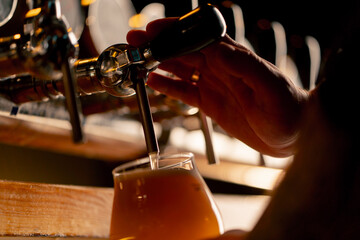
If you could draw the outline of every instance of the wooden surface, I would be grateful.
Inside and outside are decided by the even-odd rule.
[[[203,177],[222,181],[231,183],[238,184],[261,189],[266,190],[270,192],[277,186],[282,179],[283,175],[285,174],[285,170],[258,166],[250,165],[232,162],[221,159],[219,164],[208,164],[208,160],[205,156],[200,154],[195,155],[196,164],[200,172]]]
[[[113,188],[102,188],[20,182],[0,180],[0,240],[11,239],[50,239],[66,237],[76,239],[83,238],[90,239],[94,238],[107,239],[109,231],[113,193]],[[99,127],[93,128],[85,128],[87,143],[79,145],[73,144],[71,140],[71,130],[67,121],[57,120],[51,120],[35,117],[30,118],[21,116],[13,117],[0,115],[0,142],[10,145],[29,148],[45,149],[51,152],[57,152],[114,162],[118,161],[134,159],[146,153],[146,149],[143,140],[119,135],[108,129]],[[196,154],[196,161],[202,176],[210,178],[268,190],[272,190],[281,178],[283,171],[279,169],[274,169],[229,162],[222,160],[219,165],[208,165],[205,156]]]
[[[113,189],[108,188],[77,187],[73,186],[29,183],[6,181],[0,180],[0,240],[47,240],[66,239],[71,240],[75,239],[98,240],[108,240],[113,193]],[[261,196],[218,194],[214,194],[214,199],[221,213],[223,219],[225,230],[240,229],[250,231],[255,224],[270,200],[270,196]]]
[[[118,161],[135,159],[147,152],[145,142],[131,137],[119,134],[108,128],[98,127],[85,127],[84,132],[85,132],[86,142],[82,144],[74,144],[72,141],[70,124],[66,121],[32,116],[20,115],[13,117],[0,112],[0,141],[6,144],[33,148],[44,149],[48,151],[58,152],[90,158],[95,158],[107,161]]]
[[[90,159],[93,158],[101,160],[114,162],[139,158],[146,154],[146,148],[144,139],[138,139],[116,133],[113,129],[105,127],[93,126],[85,127],[85,135],[87,139],[86,143],[82,144],[72,144],[70,126],[68,122],[63,120],[48,119],[39,117],[19,115],[15,117],[0,115],[0,141],[7,144],[42,149],[49,151],[64,153],[75,155]],[[268,190],[272,190],[284,173],[283,169],[278,169],[245,164],[232,162],[222,158],[220,164],[216,165],[209,165],[203,154],[197,154],[196,159],[200,171],[203,176],[224,181]],[[188,151],[183,149],[179,149],[179,151]]]
[[[31,236],[84,237],[108,238],[113,196],[113,188],[100,188],[31,183],[6,181],[0,180],[0,236]]]

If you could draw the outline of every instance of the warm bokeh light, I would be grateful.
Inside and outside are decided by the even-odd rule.
[[[128,22],[130,27],[133,28],[140,28],[144,27],[147,22],[147,19],[145,15],[141,14],[137,14],[130,17],[130,18]]]
[[[13,38],[15,40],[22,38],[21,37],[21,35],[19,34],[15,34]]]
[[[30,10],[26,13],[25,18],[31,18],[36,16],[41,12],[41,8],[34,8],[36,9],[32,9]]]
[[[97,0],[81,0],[81,5],[83,6],[87,6],[91,4]]]

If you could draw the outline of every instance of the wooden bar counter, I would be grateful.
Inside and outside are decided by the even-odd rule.
[[[86,187],[33,183],[17,182],[0,180],[0,239],[5,236],[12,237],[18,236],[27,237],[58,237],[93,238],[107,238],[109,233],[113,193],[113,188],[108,188]]]
[[[90,185],[67,184],[40,183],[35,176],[35,181],[29,180],[25,174],[42,174],[47,175],[56,173],[60,175],[69,175],[79,178],[89,177],[86,172],[86,166],[82,169],[76,161],[80,159],[82,164],[89,165],[93,162],[98,162],[102,161],[114,164],[118,162],[135,159],[146,153],[146,147],[141,142],[98,127],[95,132],[92,128],[85,127],[86,142],[82,144],[74,144],[71,140],[71,129],[67,121],[20,115],[14,117],[1,113],[0,118],[0,174],[0,200],[0,240],[7,239],[54,239],[59,238],[82,239],[107,239],[109,234],[113,194],[113,188],[107,187],[94,187]],[[18,178],[8,177],[7,170],[22,175]],[[38,161],[28,154],[36,153],[36,158],[45,155],[45,159]],[[78,171],[78,176],[72,173]],[[111,170],[105,174],[111,175]]]
[[[105,162],[108,167],[123,161],[135,159],[146,154],[146,147],[143,141],[119,134],[111,130],[100,127],[92,128],[85,125],[85,133],[87,140],[84,144],[76,145],[71,142],[71,132],[68,122],[19,115],[15,117],[0,114],[0,240],[10,239],[23,240],[31,239],[42,240],[62,238],[73,239],[107,239],[109,235],[113,195],[113,188],[108,185],[93,185],[93,181],[83,182],[83,180],[95,177],[88,172],[95,171],[111,178],[111,170],[104,170],[99,168],[99,162]],[[230,162],[222,159],[219,165],[208,165],[206,157],[202,154],[196,154],[196,161],[200,172],[204,177],[266,190],[271,190],[282,176],[283,170]],[[53,180],[54,175],[72,175],[72,181]],[[46,176],[46,178],[27,178],[26,174]],[[10,172],[20,176],[20,178],[10,176]],[[86,169],[93,162],[94,167]],[[78,178],[82,181],[74,183]],[[39,162],[38,157],[44,158]],[[104,175],[98,177],[103,180]]]

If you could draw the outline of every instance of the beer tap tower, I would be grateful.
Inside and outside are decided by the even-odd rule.
[[[29,10],[25,17],[24,29],[23,33],[3,38],[0,39],[0,64],[1,66],[0,77],[19,76],[30,75],[44,81],[62,79],[63,83],[64,94],[66,98],[66,103],[73,131],[73,138],[74,142],[83,142],[83,134],[81,124],[81,118],[79,108],[79,101],[76,95],[76,81],[74,73],[74,64],[78,54],[78,45],[75,36],[67,24],[66,20],[61,13],[59,0],[42,0],[29,3]]]
[[[30,9],[26,14],[23,33],[0,39],[0,94],[18,104],[27,101],[38,101],[64,94],[73,132],[73,139],[76,143],[84,141],[84,137],[82,129],[80,105],[78,95],[105,92],[118,97],[126,97],[137,94],[137,99],[149,153],[158,151],[155,143],[150,110],[148,106],[148,97],[145,88],[145,84],[149,72],[153,71],[161,61],[196,51],[210,44],[226,34],[226,24],[218,8],[208,4],[199,7],[180,18],[172,26],[142,48],[136,48],[126,44],[116,44],[104,50],[99,57],[88,59],[78,59],[79,46],[74,35],[60,11],[59,0],[35,0],[28,5]],[[213,157],[212,162],[216,162]]]

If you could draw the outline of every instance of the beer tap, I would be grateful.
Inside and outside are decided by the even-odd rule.
[[[150,110],[146,111],[149,107],[146,92],[144,86],[148,73],[154,70],[158,66],[161,61],[196,51],[201,49],[225,35],[226,31],[226,24],[224,19],[218,9],[211,5],[206,4],[181,17],[168,29],[160,33],[156,38],[151,41],[143,48],[135,48],[129,45],[120,44],[112,46],[103,52],[99,57],[97,61],[98,76],[103,76],[100,80],[101,85],[110,93],[116,96],[131,95],[137,93],[137,98],[147,144],[149,156],[159,150],[155,139],[151,115],[147,114]],[[212,147],[211,136],[209,132],[211,128],[208,123],[208,119],[203,115],[200,115],[205,138],[209,163],[218,163],[217,158]]]
[[[215,41],[226,33],[226,24],[221,14],[216,8],[211,5],[204,5],[183,16],[172,26],[142,48],[136,48],[126,44],[116,44],[107,48],[97,57],[89,59],[82,59],[75,61],[71,61],[75,72],[75,77],[79,92],[83,94],[89,94],[106,91],[112,95],[120,97],[127,97],[135,94],[130,78],[130,67],[134,65],[141,65],[146,68],[149,72],[155,70],[159,63],[167,59],[193,52],[202,48]],[[25,37],[13,36],[12,37],[0,39],[0,50],[6,49],[9,51],[1,51],[0,66],[8,65],[9,68],[1,68],[0,78],[15,82],[11,78],[22,79],[21,83],[27,82],[24,78],[30,78],[25,74],[33,76],[32,81],[38,85],[41,80],[48,80],[41,84],[48,86],[48,90],[42,89],[46,91],[62,92],[63,87],[59,77],[63,73],[55,60],[66,58],[66,54],[54,55],[53,53],[67,47],[67,51],[61,51],[71,53],[76,59],[78,46],[71,41],[73,48],[69,48],[69,45],[65,45],[59,37],[55,36],[57,40],[56,44],[50,41],[51,35],[47,39],[35,41],[38,43],[30,45],[30,41],[24,41]],[[66,37],[70,42],[72,33],[70,31]],[[20,89],[12,84],[11,89]],[[36,53],[45,52],[40,56]],[[38,40],[41,37],[36,34]],[[42,46],[48,46],[46,49]]]
[[[62,78],[66,99],[66,103],[69,114],[73,132],[73,138],[74,142],[83,142],[83,136],[79,108],[79,102],[76,95],[76,89],[73,65],[77,57],[78,51],[78,46],[76,38],[71,30],[67,25],[66,20],[61,14],[59,0],[41,0],[33,2],[29,1],[29,7],[31,8],[26,15],[23,33],[0,39],[0,67],[1,65],[0,77],[8,77],[14,75],[20,75],[29,74],[43,81],[57,80]]]
[[[226,31],[226,24],[224,19],[219,10],[210,4],[206,4],[195,9],[189,13],[181,17],[169,28],[162,32],[145,46],[141,48],[137,48],[127,44],[116,44],[105,49],[98,58],[82,59],[73,62],[76,48],[68,48],[75,45],[66,45],[59,39],[56,45],[59,46],[54,50],[59,61],[52,65],[52,74],[59,72],[63,74],[63,81],[59,81],[58,77],[48,75],[44,76],[47,81],[41,81],[42,75],[36,74],[32,71],[27,71],[36,77],[22,76],[16,76],[17,80],[10,78],[6,81],[0,82],[0,94],[10,96],[12,101],[17,100],[27,100],[22,97],[22,93],[26,91],[28,95],[29,88],[33,87],[37,94],[32,94],[32,100],[36,99],[41,100],[45,98],[64,94],[67,100],[70,97],[68,105],[74,109],[78,106],[75,95],[76,90],[79,94],[90,94],[102,92],[106,92],[114,96],[121,97],[128,97],[136,94],[147,95],[146,91],[139,90],[145,83],[150,72],[156,69],[161,62],[167,59],[187,54],[201,49],[217,40],[225,35]],[[147,96],[136,96],[140,105],[142,100],[147,99]],[[31,70],[36,64],[25,65],[26,70]],[[21,82],[22,86],[14,87],[13,82]],[[66,43],[70,42],[70,34],[66,35],[64,32],[60,32],[69,39]],[[62,53],[68,54],[60,54],[59,49],[66,49]],[[52,42],[44,41],[43,37],[42,44]],[[77,84],[72,84],[75,78]],[[44,61],[41,61],[42,65],[46,65]],[[61,69],[57,68],[60,62]],[[143,106],[139,106],[140,110]]]

